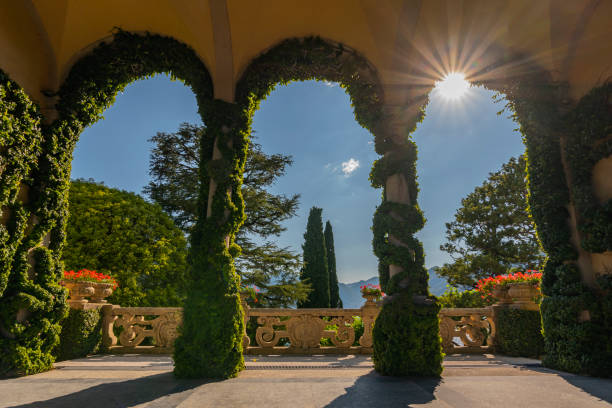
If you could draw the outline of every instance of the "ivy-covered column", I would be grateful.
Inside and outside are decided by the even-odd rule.
[[[506,96],[517,120],[526,146],[529,211],[535,222],[539,240],[548,257],[543,271],[541,312],[545,347],[544,365],[566,371],[608,376],[612,374],[612,280],[609,272],[597,274],[591,260],[605,258],[612,248],[610,196],[597,196],[594,184],[597,164],[612,154],[610,135],[612,116],[610,112],[610,84],[595,88],[573,107],[566,103],[566,85],[552,81],[549,74],[535,70],[530,74],[511,79],[501,90]]]
[[[52,95],[57,101],[55,118],[47,118],[49,123],[42,124],[36,107],[16,84],[0,73],[0,200],[1,209],[0,242],[0,374],[29,374],[49,369],[54,361],[52,352],[59,340],[60,322],[67,313],[66,292],[58,283],[62,272],[61,251],[65,241],[65,226],[68,214],[67,198],[73,149],[82,130],[97,121],[105,109],[113,103],[116,94],[132,81],[165,72],[181,80],[193,90],[203,121],[207,123],[209,107],[214,112],[225,112],[212,103],[212,82],[205,65],[191,48],[171,38],[150,34],[142,35],[116,30],[111,41],[101,43],[73,65],[59,90]],[[214,228],[202,223],[196,236],[192,258],[200,272],[208,250],[222,272],[214,276],[232,281],[232,261],[222,261],[232,246],[224,252],[206,244]],[[240,198],[236,195],[228,205],[222,196],[214,195],[213,214],[219,214],[218,206],[227,208],[228,230],[234,231],[242,213]],[[233,372],[219,368],[233,365],[231,353],[222,349],[217,355],[227,360],[220,364],[211,363],[210,373]],[[217,287],[223,284],[215,281],[204,282],[211,275],[196,274],[194,291],[206,285]],[[244,153],[223,156],[230,159],[232,169],[240,168],[235,164],[244,162]],[[200,347],[210,335],[205,333],[207,326],[203,325],[204,331],[192,331]],[[240,174],[232,170],[229,177],[219,179],[221,183],[235,185]],[[212,129],[218,131],[223,120],[214,116]],[[198,304],[196,295],[196,312],[209,313]],[[196,365],[193,375],[206,372]],[[233,321],[218,321],[219,327]],[[202,200],[203,209],[207,206],[205,196]],[[214,173],[214,166],[205,168]],[[233,347],[230,340],[224,346]],[[208,163],[209,155],[201,162]],[[232,290],[219,291],[226,294]],[[228,336],[218,338],[226,341]]]
[[[53,155],[49,144],[60,150],[62,145],[52,138],[43,138],[42,119],[37,107],[19,86],[0,71],[0,376],[31,374],[49,369],[54,361],[53,350],[59,339],[60,322],[68,312],[65,290],[57,284],[62,269],[58,251],[63,241],[55,216],[63,212],[54,206],[55,190],[47,191],[44,187],[45,179],[40,177],[52,164],[49,160]],[[54,165],[62,167],[61,162]]]
[[[383,187],[383,201],[376,211],[373,226],[374,237],[373,241],[374,251],[379,259],[379,272],[382,288],[387,294],[381,311],[375,323],[373,333],[374,348],[373,357],[375,369],[385,375],[439,376],[442,371],[442,355],[438,316],[439,306],[428,290],[428,273],[424,265],[424,252],[421,244],[413,235],[424,226],[424,218],[417,204],[416,162],[417,154],[416,144],[409,137],[381,138],[381,143],[377,144],[377,151],[385,155],[374,164],[371,176],[373,187]]]
[[[543,285],[544,299],[542,305],[543,326],[547,348],[544,364],[567,371],[603,376],[612,376],[612,182],[612,84],[608,82],[591,90],[562,118],[564,127],[561,139],[561,149],[564,171],[569,189],[569,206],[571,241],[578,255],[547,267],[550,272]]]
[[[207,163],[200,171],[202,188],[200,192],[199,205],[200,216],[191,237],[190,259],[192,280],[184,307],[184,314],[180,337],[176,340],[174,353],[175,373],[178,377],[193,377],[224,378],[233,377],[244,368],[242,341],[244,328],[239,291],[239,278],[234,269],[234,258],[241,251],[234,241],[234,236],[244,219],[244,206],[240,188],[244,164],[246,159],[247,139],[242,131],[244,121],[248,119],[246,115],[236,104],[215,100],[207,110],[206,131],[201,142],[202,163]]]

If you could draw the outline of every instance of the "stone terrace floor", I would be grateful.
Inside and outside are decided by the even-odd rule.
[[[588,408],[612,406],[612,380],[578,376],[542,368],[537,360],[511,358],[494,355],[476,356],[446,356],[443,379],[399,378],[383,377],[373,371],[371,359],[365,356],[246,356],[247,368],[236,378],[223,381],[191,380],[176,380],[172,373],[173,364],[170,356],[136,355],[100,355],[57,363],[55,370],[27,377],[0,380],[0,407],[7,407],[297,407],[556,407]]]

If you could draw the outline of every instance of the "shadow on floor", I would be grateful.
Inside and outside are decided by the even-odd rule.
[[[172,373],[163,373],[131,380],[116,382],[110,382],[94,386],[80,391],[46,400],[15,406],[15,408],[20,407],[52,408],[79,407],[79,406],[97,408],[132,406],[155,401],[155,406],[164,407],[175,406],[188,397],[195,388],[203,384],[212,382],[216,380],[188,380],[176,379]]]
[[[411,404],[425,404],[435,399],[434,392],[443,380],[435,378],[387,377],[382,376],[373,371],[369,374],[359,377],[353,385],[346,389],[346,393],[329,403],[326,407],[330,408],[351,407],[381,407],[390,408],[411,406]]]
[[[596,398],[609,403],[612,403],[612,379],[608,379],[573,375],[560,375],[564,380],[570,384],[580,389]]]

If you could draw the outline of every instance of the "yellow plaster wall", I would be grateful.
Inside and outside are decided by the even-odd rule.
[[[391,46],[396,42],[394,36],[402,5],[401,1],[386,2],[378,13],[365,13],[378,5],[375,0],[360,1],[350,0],[313,0],[305,1],[267,0],[256,1],[228,0],[228,12],[230,17],[235,79],[239,78],[254,57],[287,38],[317,35],[321,37],[342,43],[357,50],[374,65],[380,68],[385,65],[380,48]]]
[[[386,88],[395,92],[393,103],[406,103],[415,97],[392,89],[395,85],[408,84],[428,87],[448,70],[461,69],[473,72],[503,56],[503,48],[522,52],[558,75],[565,66],[574,99],[612,73],[612,53],[608,52],[611,31],[612,2],[600,1],[594,13],[584,12],[594,3],[590,0],[563,1],[557,0],[530,1],[475,0],[469,1],[445,0],[315,0],[303,1],[271,0],[227,0],[232,46],[233,78],[237,79],[255,56],[286,38],[316,35],[346,44],[362,53],[377,69]],[[215,55],[209,1],[179,0],[31,0],[32,7],[37,11],[57,62],[44,53],[44,42],[36,29],[37,23],[28,9],[29,0],[20,1],[0,0],[3,7],[0,19],[1,66],[21,82],[35,98],[42,83],[54,77],[58,86],[76,59],[92,45],[109,36],[114,26],[133,31],[149,31],[173,37],[192,46],[215,77]],[[502,52],[496,54],[489,52],[492,46],[499,46]]]
[[[50,37],[57,56],[60,78],[65,77],[76,60],[94,44],[110,36],[114,27],[119,27],[128,31],[142,32],[146,31],[170,36],[191,46],[209,68],[214,66],[214,52],[209,9],[207,2],[183,0],[87,0],[69,0],[59,1],[57,9],[54,3],[47,0],[34,0]]]
[[[568,63],[567,77],[571,86],[570,95],[574,101],[578,100],[591,89],[606,80],[612,80],[612,1],[606,0],[597,2],[597,6],[592,14],[588,15],[584,29],[576,40],[575,51]]]
[[[38,33],[38,29],[32,17],[31,11],[24,2],[8,0],[0,0],[0,68],[4,71],[15,81],[20,84],[33,99],[38,100],[42,99],[41,89],[49,89],[49,59],[44,48],[44,44]]]

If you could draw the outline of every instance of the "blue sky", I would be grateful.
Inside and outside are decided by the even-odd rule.
[[[287,231],[275,241],[300,253],[308,211],[314,205],[322,207],[324,220],[330,220],[333,225],[339,278],[341,282],[352,282],[377,275],[376,259],[371,250],[371,229],[372,215],[380,200],[381,191],[373,189],[368,182],[369,168],[377,156],[372,146],[373,136],[355,122],[348,95],[337,85],[323,82],[300,82],[278,87],[262,104],[253,121],[256,138],[266,152],[292,155],[295,163],[272,188],[274,193],[301,194],[298,216],[286,222]],[[419,202],[428,221],[418,236],[424,243],[428,268],[450,261],[447,254],[439,250],[439,245],[444,242],[445,223],[451,220],[463,197],[483,182],[489,172],[496,170],[511,157],[522,153],[524,148],[514,123],[505,116],[496,115],[503,105],[491,102],[492,92],[474,88],[460,101],[450,102],[433,93],[424,119],[413,136],[419,149],[418,169],[420,190]],[[158,131],[173,132],[181,122],[200,123],[194,96],[183,84],[161,76],[130,84],[118,97],[114,105],[105,112],[105,118],[84,131],[74,153],[72,178],[92,178],[109,186],[140,193],[148,181],[148,162],[151,145],[147,140]]]

